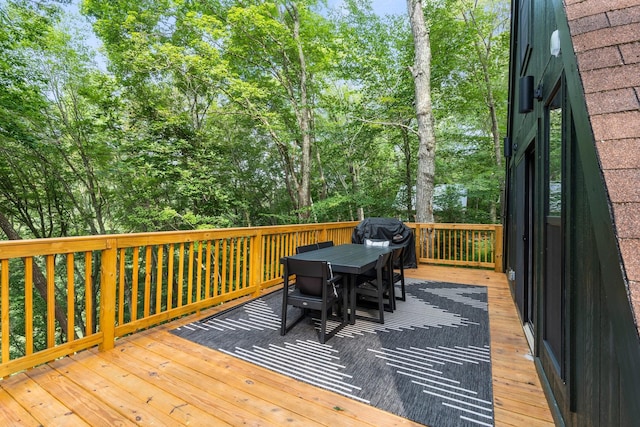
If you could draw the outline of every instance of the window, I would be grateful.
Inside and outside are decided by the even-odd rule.
[[[519,0],[518,19],[518,50],[520,62],[520,69],[521,75],[524,75],[531,52],[531,36],[532,6],[531,0]]]
[[[551,360],[553,361],[560,378],[565,378],[565,336],[564,332],[565,324],[564,244],[563,233],[563,161],[564,157],[563,130],[563,88],[560,84],[550,103],[546,107],[545,128],[546,150],[546,190],[545,253],[545,269],[543,289],[544,307],[544,331],[543,338]]]
[[[549,172],[548,183],[549,187],[548,189],[549,193],[547,209],[548,216],[560,217],[562,212],[562,117],[561,90],[558,90],[548,108],[548,134],[548,155],[549,161],[548,166]]]

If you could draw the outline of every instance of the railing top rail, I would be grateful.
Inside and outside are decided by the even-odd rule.
[[[38,255],[49,255],[89,251],[102,250],[109,248],[110,245],[108,236],[84,236],[82,237],[39,239],[4,241],[0,242],[0,259],[20,258]]]
[[[472,230],[489,231],[502,227],[502,224],[475,224],[453,223],[406,223],[406,225],[412,228],[420,227],[421,228],[444,229]]]
[[[114,248],[125,248],[138,246],[193,242],[193,241],[240,237],[250,237],[262,234],[286,233],[301,229],[305,231],[320,230],[325,229],[329,224],[331,228],[354,227],[360,222],[354,221],[332,223],[314,223],[287,225],[251,227],[242,227],[201,230],[188,230],[121,234],[88,236],[0,241],[0,259],[5,259],[27,257],[37,255],[46,255],[101,250]],[[411,228],[420,228],[488,231],[496,229],[502,225],[496,224],[405,223]]]
[[[348,227],[358,223],[356,222],[340,222],[336,223],[324,223],[250,227],[240,227],[202,230],[188,230],[118,234],[32,239],[27,239],[0,241],[0,259],[20,258],[38,255],[47,255],[91,251],[115,248],[124,248],[138,246],[167,244],[237,237],[249,237],[261,234],[284,233],[301,228],[305,230],[324,229],[329,225],[333,228],[342,226]]]

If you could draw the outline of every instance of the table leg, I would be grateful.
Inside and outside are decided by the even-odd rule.
[[[348,306],[349,304],[348,313],[348,319],[350,324],[355,324],[356,314],[356,294],[357,274],[350,274],[349,279],[348,289],[349,293],[349,297]]]

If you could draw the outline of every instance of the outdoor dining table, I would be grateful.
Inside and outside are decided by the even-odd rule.
[[[347,276],[348,303],[348,317],[351,324],[355,323],[356,300],[355,289],[357,282],[357,276],[375,267],[379,255],[394,251],[394,246],[369,246],[362,244],[344,244],[324,248],[316,250],[293,255],[288,258],[312,261],[325,261],[330,263],[333,274],[341,274]]]

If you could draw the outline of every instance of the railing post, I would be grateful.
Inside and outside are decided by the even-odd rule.
[[[495,228],[495,265],[494,272],[503,272],[503,226],[498,224]]]
[[[327,233],[327,225],[325,224],[321,227],[319,239],[318,241],[326,241],[328,240]]]
[[[115,338],[115,317],[116,295],[116,276],[117,254],[117,239],[107,239],[107,248],[102,251],[101,256],[100,290],[99,319],[99,328],[103,335],[102,341],[99,348],[102,352],[114,348]]]
[[[249,272],[250,276],[249,279],[251,286],[255,285],[256,290],[252,295],[254,297],[258,297],[262,289],[262,282],[264,275],[263,250],[264,246],[263,237],[263,233],[259,229],[251,241],[251,250],[250,248],[251,258]]]
[[[421,254],[421,239],[422,241],[421,232],[422,234],[421,228],[419,223],[415,223],[414,243],[416,256],[416,264],[418,265],[420,264]]]

